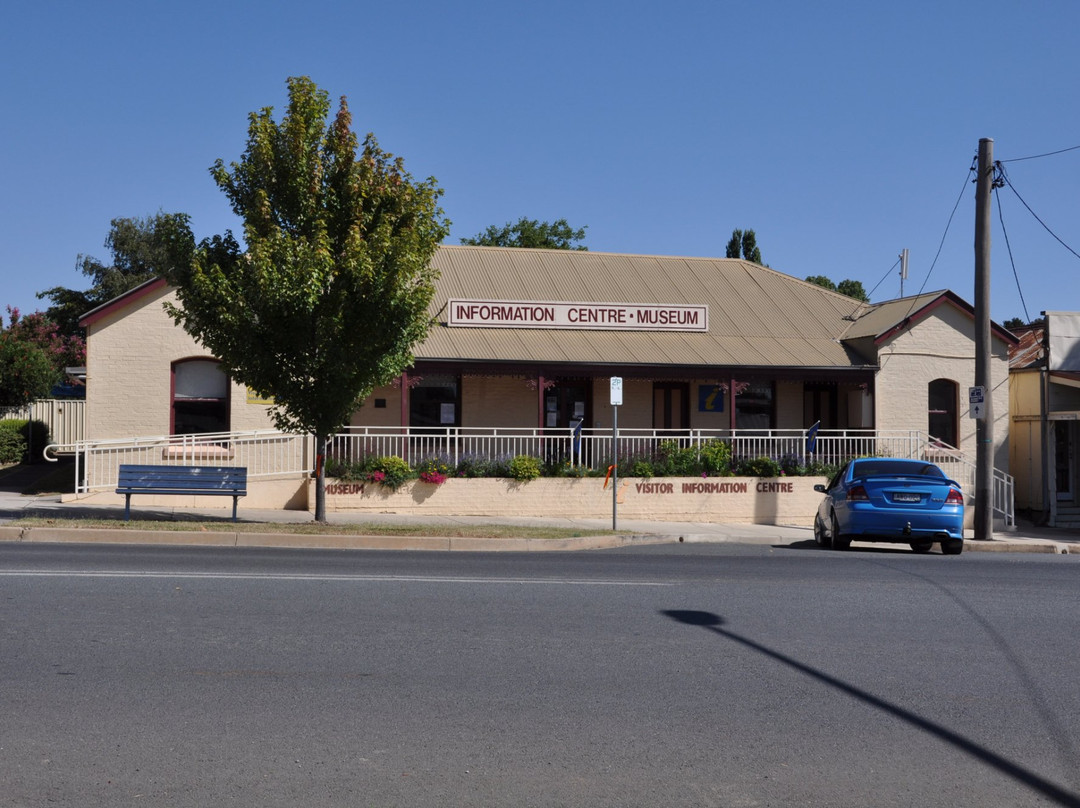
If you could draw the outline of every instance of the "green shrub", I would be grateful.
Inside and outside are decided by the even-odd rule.
[[[804,476],[821,476],[831,478],[839,471],[839,465],[816,461],[809,461],[803,469]]]
[[[629,476],[638,477],[647,479],[652,477],[654,472],[653,466],[651,462],[647,460],[643,460],[639,459],[631,463],[629,471]]]
[[[693,446],[681,447],[676,440],[661,441],[657,448],[656,456],[653,462],[654,471],[659,476],[699,476],[703,469],[697,450]]]
[[[538,458],[528,455],[518,455],[510,460],[508,471],[511,478],[521,482],[526,482],[541,477],[541,465]]]
[[[713,476],[728,476],[731,472],[731,462],[732,458],[730,445],[723,441],[714,439],[702,445],[700,451],[701,463],[705,472]]]
[[[779,462],[769,457],[764,456],[760,456],[756,458],[742,460],[737,464],[736,471],[736,476],[759,477],[776,477],[781,476],[781,467]]]
[[[396,490],[414,475],[412,470],[404,459],[394,456],[383,456],[375,458],[371,463],[366,477],[369,481],[378,483],[392,490]]]
[[[22,427],[27,422],[15,420],[0,421],[0,465],[9,465],[21,462],[27,453],[27,445],[22,433]]]
[[[453,476],[469,478],[489,478],[510,476],[509,471],[509,459],[504,457],[490,458],[484,455],[464,455],[459,460]]]

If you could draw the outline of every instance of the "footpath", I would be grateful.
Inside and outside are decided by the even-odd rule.
[[[329,525],[424,526],[424,535],[361,535],[352,530],[338,534],[328,531],[313,533],[291,532],[282,525],[312,523],[312,515],[306,511],[245,509],[241,498],[237,521],[246,525],[244,530],[205,530],[199,522],[231,523],[229,509],[139,507],[139,497],[132,498],[132,519],[168,523],[168,529],[146,530],[41,526],[25,527],[11,523],[30,516],[48,520],[123,520],[123,507],[60,502],[59,495],[32,496],[22,493],[55,468],[43,463],[0,470],[0,542],[145,544],[352,549],[529,551],[598,549],[640,544],[718,542],[782,546],[813,546],[813,534],[810,527],[721,523],[618,520],[614,531],[611,519],[532,518],[331,512],[328,516]],[[1014,530],[995,529],[993,539],[976,541],[969,532],[964,552],[1025,552],[1080,554],[1080,531],[1021,524]],[[553,539],[459,537],[452,535],[463,527],[487,525],[518,527],[555,527],[570,531],[600,531],[604,534]],[[274,525],[274,531],[258,531],[258,525]],[[852,547],[870,547],[875,545],[856,541]]]

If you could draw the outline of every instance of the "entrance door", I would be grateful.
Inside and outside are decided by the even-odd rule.
[[[689,384],[674,382],[655,382],[653,394],[653,428],[668,430],[689,430]]]
[[[564,428],[574,427],[582,420],[587,424],[591,423],[590,386],[583,383],[578,384],[561,382],[545,391],[545,408],[544,427],[549,428],[559,427]]]
[[[1075,447],[1074,422],[1058,421],[1054,424],[1055,444],[1055,459],[1056,497],[1058,501],[1072,501],[1074,494],[1074,455]]]

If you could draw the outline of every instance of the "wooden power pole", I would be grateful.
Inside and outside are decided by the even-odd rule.
[[[992,138],[984,138],[979,141],[976,188],[975,249],[975,385],[984,391],[983,417],[976,419],[976,465],[974,535],[975,540],[989,540],[993,538],[994,413],[991,366],[990,271],[991,235],[991,200],[994,170]]]

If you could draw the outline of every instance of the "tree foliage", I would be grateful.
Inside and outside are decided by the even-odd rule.
[[[11,318],[10,328],[0,330],[0,407],[21,407],[46,396],[60,379],[62,373],[46,349],[36,343],[28,329],[20,326],[21,321],[17,310],[9,307],[8,311]],[[0,329],[4,325],[0,318]]]
[[[502,227],[490,226],[484,231],[471,238],[462,238],[461,243],[466,245],[526,248],[555,249],[584,251],[588,249],[584,244],[574,244],[583,240],[587,226],[579,229],[572,228],[564,218],[553,222],[542,222],[523,217],[515,223],[508,223]]]
[[[805,279],[808,282],[863,302],[869,302],[869,296],[865,291],[861,281],[849,279],[845,279],[838,284],[833,282],[828,276],[819,275],[809,276]]]
[[[91,280],[91,288],[81,291],[59,286],[37,293],[39,299],[49,299],[52,304],[45,312],[46,317],[56,324],[62,336],[71,336],[83,333],[78,324],[82,315],[148,280],[170,273],[176,266],[189,261],[192,239],[186,214],[159,213],[148,218],[114,218],[104,244],[111,252],[111,263],[105,263],[89,255],[79,254],[76,264],[77,269]]]
[[[58,372],[63,372],[65,368],[84,365],[86,356],[85,339],[79,335],[68,336],[61,333],[59,326],[41,311],[22,316],[18,309],[8,306],[7,310],[10,320],[9,333],[16,338],[35,345],[44,351]]]
[[[734,229],[726,248],[726,257],[746,260],[756,264],[763,265],[761,252],[756,242],[756,235],[753,229],[746,230]]]
[[[433,178],[418,183],[405,171],[402,159],[382,151],[370,133],[360,147],[344,97],[329,124],[330,98],[307,77],[288,79],[289,106],[279,123],[269,107],[250,115],[247,146],[238,163],[216,162],[210,173],[243,221],[244,250],[229,232],[201,242],[188,266],[171,275],[181,305],[169,308],[174,319],[211,351],[233,378],[275,401],[272,413],[279,428],[316,434],[321,458],[327,437],[347,422],[353,411],[378,385],[385,384],[414,362],[412,347],[427,335],[436,274],[430,263],[438,245],[448,234],[449,224],[437,202],[442,192]],[[316,493],[316,520],[325,520],[324,475],[320,463]]]
[[[815,275],[813,276],[808,276],[805,280],[810,283],[820,286],[834,292],[837,292],[837,286],[831,279],[826,276],[820,275]]]
[[[860,280],[845,279],[837,284],[837,290],[839,293],[863,302],[869,302],[869,298]]]

